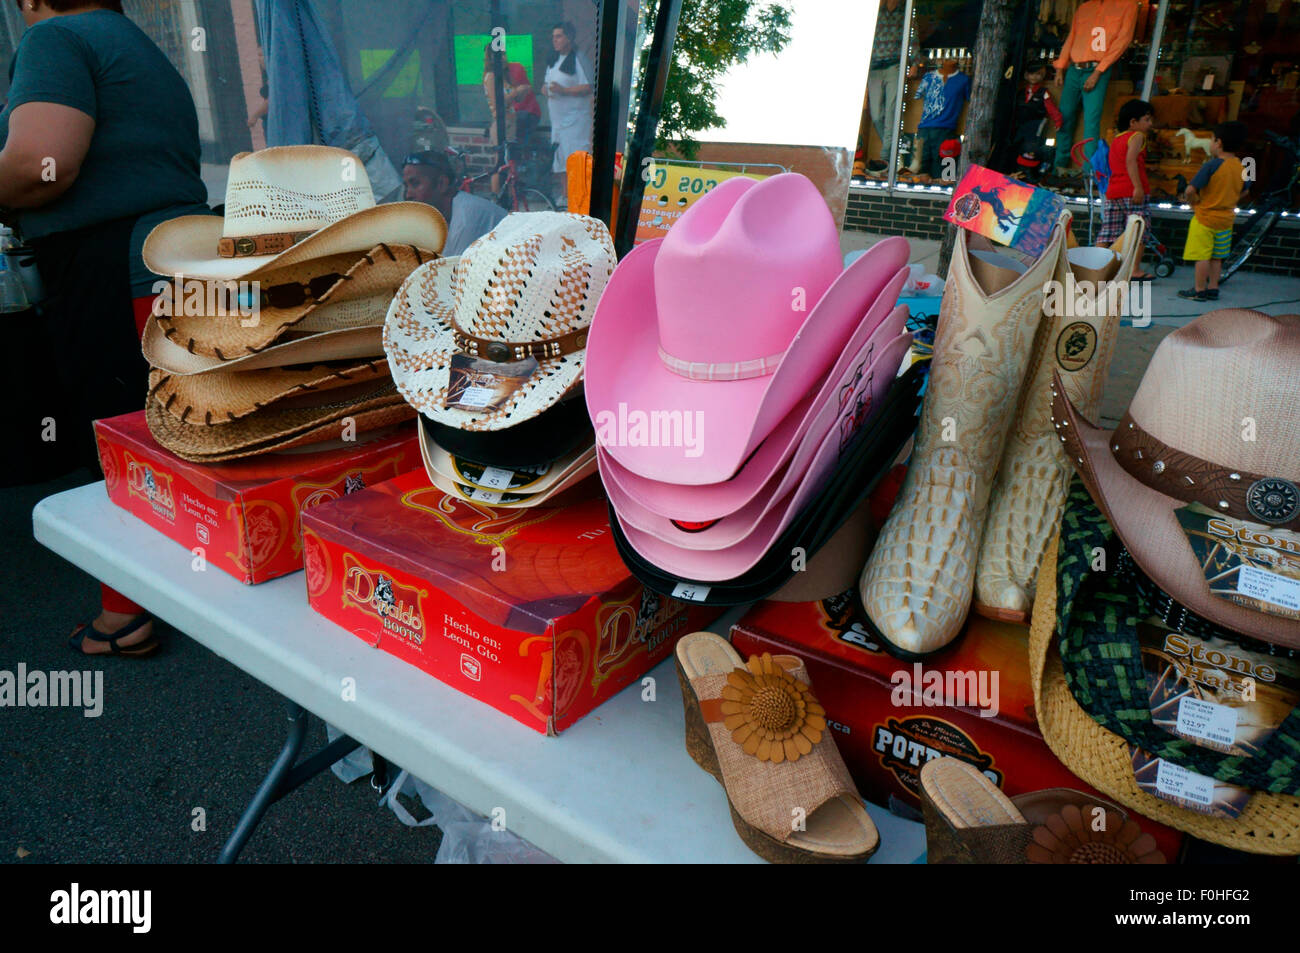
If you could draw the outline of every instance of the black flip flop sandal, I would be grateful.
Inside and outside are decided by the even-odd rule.
[[[142,658],[150,655],[159,648],[160,643],[155,634],[151,633],[149,637],[141,642],[126,646],[120,646],[117,639],[136,632],[139,628],[154,620],[148,612],[133,616],[111,636],[103,635],[94,630],[92,623],[88,621],[80,625],[68,639],[68,645],[71,650],[84,657],[113,656],[132,658]],[[109,653],[86,653],[83,647],[86,640],[109,644]]]

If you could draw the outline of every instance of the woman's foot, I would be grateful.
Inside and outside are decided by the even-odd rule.
[[[153,634],[153,621],[147,614],[135,615],[104,610],[91,622],[80,625],[75,629],[69,639],[70,648],[85,655],[104,655],[115,654],[142,655],[151,653],[158,646]]]
[[[1143,271],[1141,272],[1136,272],[1132,274],[1130,280],[1135,281],[1154,281],[1156,276],[1154,274]]]

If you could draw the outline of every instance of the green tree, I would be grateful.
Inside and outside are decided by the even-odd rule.
[[[672,148],[686,158],[695,158],[700,143],[690,133],[726,125],[716,108],[719,83],[729,67],[745,62],[756,53],[778,53],[790,40],[790,8],[774,3],[763,4],[749,0],[683,0],[673,52],[673,62],[666,82],[655,148],[661,152]],[[643,7],[644,23],[652,28],[659,0],[650,0]],[[649,50],[642,50],[641,75]]]

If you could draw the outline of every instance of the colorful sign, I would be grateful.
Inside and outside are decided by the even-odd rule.
[[[1052,231],[1064,206],[1064,199],[1049,190],[1034,187],[978,165],[972,165],[954,190],[953,198],[944,216],[945,220],[1034,257],[1039,256],[1049,244]]]
[[[724,180],[742,175],[752,179],[764,179],[766,175],[725,171],[661,162],[654,160],[645,166],[643,174],[647,176],[636,236],[636,243],[665,236],[671,226],[694,202]]]

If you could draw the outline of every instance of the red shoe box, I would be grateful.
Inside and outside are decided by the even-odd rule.
[[[807,603],[760,602],[731,628],[731,641],[743,657],[764,652],[796,654],[805,660],[815,693],[826,712],[837,745],[864,798],[889,807],[907,805],[919,812],[918,779],[922,764],[941,755],[960,758],[975,766],[1010,796],[1057,786],[1099,794],[1060,763],[1040,735],[1034,714],[1027,650],[1028,628],[972,616],[962,637],[946,653],[920,663],[905,662],[886,654],[854,619],[850,592],[833,599]],[[1127,811],[1154,838],[1171,863],[1178,856],[1183,834]],[[944,688],[939,689],[936,675],[944,676]]]
[[[722,610],[690,605],[646,591],[622,564],[610,531],[604,497],[557,507],[497,509],[442,494],[421,469],[309,512],[302,518],[309,598],[313,609],[365,640],[538,731],[555,736],[667,657],[681,635],[706,627]]]
[[[271,454],[223,464],[203,465],[183,461],[153,441],[142,411],[94,422],[101,464],[110,499],[174,540],[245,583],[259,583],[303,568],[299,515],[311,507],[422,466],[416,432],[410,423],[372,435],[363,434],[350,446],[322,451]]]

